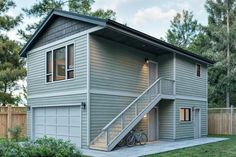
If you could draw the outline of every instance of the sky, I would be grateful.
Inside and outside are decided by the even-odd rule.
[[[117,21],[123,24],[127,24],[128,26],[158,38],[165,37],[165,34],[170,25],[170,20],[175,16],[177,12],[181,12],[183,9],[188,10],[193,12],[194,16],[201,24],[205,25],[207,22],[207,16],[205,8],[204,9],[205,0],[95,0],[92,9],[94,10],[99,8],[106,9],[113,9],[116,13],[116,21]],[[32,5],[39,0],[15,0],[17,7],[9,12],[9,14],[15,16],[20,13],[22,13],[21,8],[28,8]],[[20,27],[24,27],[28,23],[33,22],[38,20],[38,19],[26,17]],[[17,35],[16,30],[7,33],[11,36],[9,38],[19,40],[19,37]]]

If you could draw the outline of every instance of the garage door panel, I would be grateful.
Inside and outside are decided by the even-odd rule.
[[[56,112],[55,108],[51,107],[52,108],[47,108],[45,112],[46,116],[56,116],[57,110]]]
[[[61,126],[59,125],[64,126],[68,126],[69,124],[69,117],[57,117],[57,125],[58,125]]]
[[[45,116],[45,109],[43,108],[37,108],[37,111],[36,109],[34,113],[35,115],[36,116]]]
[[[58,107],[57,110],[57,116],[68,116],[69,114],[69,108],[67,107]]]
[[[37,138],[42,138],[46,135],[42,134],[36,133],[35,136]]]
[[[71,142],[72,143],[78,145],[80,144],[79,140],[80,141],[82,140],[78,137],[69,137],[69,139]]]
[[[45,131],[46,129],[46,134],[54,134],[55,136],[56,132],[56,128],[57,130],[56,126],[46,126],[46,127]]]
[[[80,132],[80,127],[70,127],[70,135],[73,136],[78,136]]]
[[[59,127],[58,125],[57,130],[57,135],[64,135],[68,136],[69,134],[69,128],[67,127]]]
[[[56,117],[46,117],[46,125],[56,125],[57,119]]]
[[[81,133],[80,122],[81,124],[80,116],[81,112],[80,111],[80,107],[76,106],[70,107],[66,106],[64,107],[53,107],[35,108],[34,111],[34,136],[35,138],[39,138],[44,136],[53,137],[58,139],[69,140],[78,146],[81,146],[81,140],[80,135],[81,137]]]
[[[44,134],[45,128],[45,126],[43,125],[36,125],[35,128],[35,133],[38,134]]]
[[[60,139],[67,141],[69,141],[69,137],[67,136],[58,135],[57,138]]]
[[[79,116],[80,114],[80,108],[76,107],[71,107],[70,110],[70,116]]]
[[[43,117],[39,116],[41,117],[35,116],[35,124],[37,125],[44,124],[45,120],[45,117]]]
[[[75,126],[80,126],[80,117],[70,117],[70,125]]]

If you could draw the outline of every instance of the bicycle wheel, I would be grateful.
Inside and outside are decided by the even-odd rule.
[[[134,146],[135,142],[135,138],[134,135],[130,135],[130,137],[129,135],[126,141],[128,147],[129,145],[129,147]]]
[[[146,143],[148,140],[147,135],[145,133],[141,133],[140,142],[139,140],[140,145],[142,145],[146,144]]]
[[[126,140],[124,139],[122,139],[118,144],[119,147],[122,147],[126,145]]]

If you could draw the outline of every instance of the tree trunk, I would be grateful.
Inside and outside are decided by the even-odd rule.
[[[230,40],[229,42],[230,38],[229,39],[230,32],[229,13],[229,2],[230,1],[226,0],[227,6],[227,78],[230,74],[230,64],[229,66],[230,62]],[[226,107],[230,107],[230,92],[228,84],[226,87]]]

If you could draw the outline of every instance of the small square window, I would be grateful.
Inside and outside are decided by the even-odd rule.
[[[180,111],[180,121],[191,121],[191,109],[189,108],[181,108]]]
[[[196,75],[197,77],[201,77],[201,65],[200,64],[196,64]]]

